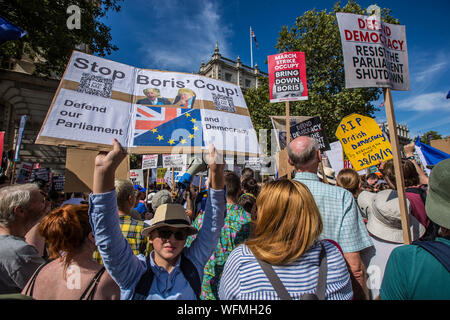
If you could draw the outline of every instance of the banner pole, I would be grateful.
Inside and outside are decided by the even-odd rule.
[[[151,169],[149,169],[151,168],[147,169],[147,174],[146,189],[146,198],[145,198],[147,202],[148,195],[149,181],[149,173]]]
[[[289,101],[287,101],[285,102],[286,114],[286,149],[289,144],[290,142],[290,108]],[[290,181],[291,177],[291,172],[288,172],[287,175],[287,176]],[[286,168],[288,168],[290,167],[289,163],[288,162]],[[288,161],[289,157],[288,158],[287,156],[286,161]]]
[[[321,171],[323,178],[323,182],[327,184],[328,184],[328,180],[327,179],[325,171],[324,173],[324,168],[323,163],[321,158],[321,161],[319,163],[319,167]]]
[[[174,174],[174,167],[172,167],[171,169],[172,173],[171,171],[172,177],[172,191],[176,190],[175,189]]]
[[[410,223],[409,216],[407,211],[407,207],[404,183],[404,177],[402,167],[400,151],[398,137],[396,127],[395,115],[394,113],[392,100],[391,89],[389,88],[384,88],[385,106],[388,124],[390,140],[392,148],[393,154],[393,158],[397,190],[400,208],[404,244],[411,244]]]

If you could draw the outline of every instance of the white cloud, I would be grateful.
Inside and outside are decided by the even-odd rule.
[[[418,95],[405,99],[398,101],[400,102],[395,103],[395,107],[406,110],[415,111],[423,111],[425,112],[429,111],[442,110],[450,110],[450,99],[446,99],[447,92],[439,91],[441,92],[436,92],[426,93]]]
[[[428,53],[419,57],[411,57],[409,64],[411,72],[411,76],[412,88],[417,92],[422,92],[433,85],[438,82],[440,77],[447,74],[447,70],[450,66],[450,62],[448,58],[448,54],[441,52],[431,52],[433,53]]]
[[[168,1],[158,1],[149,4],[149,12],[155,11],[148,22],[149,27],[141,31],[140,39],[143,39],[139,50],[145,67],[157,69],[190,72],[197,72],[202,60],[206,61],[210,59],[217,40],[222,55],[229,57],[229,49],[227,44],[231,35],[231,27],[221,16],[218,4],[207,1],[186,2],[179,0],[172,0]]]

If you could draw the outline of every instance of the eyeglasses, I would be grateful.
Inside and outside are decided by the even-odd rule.
[[[163,239],[170,239],[171,235],[174,234],[176,240],[186,240],[188,235],[186,231],[185,230],[181,230],[173,231],[169,229],[161,228],[162,229],[157,229],[158,236]]]

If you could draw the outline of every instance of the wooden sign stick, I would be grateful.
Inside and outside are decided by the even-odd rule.
[[[401,158],[398,137],[396,127],[395,115],[394,115],[392,99],[391,90],[390,88],[384,88],[385,106],[388,124],[390,140],[392,148],[396,183],[397,190],[400,208],[404,244],[411,244],[410,224],[409,215],[407,211],[407,207],[404,183],[404,177],[402,169]]]
[[[286,147],[289,145],[290,141],[290,108],[289,101],[287,101],[285,102],[286,112]],[[288,172],[287,175],[287,176],[290,181],[291,177],[291,172]],[[289,162],[287,162],[286,168],[289,168],[290,166]],[[288,161],[289,158],[287,157],[286,161]]]
[[[328,184],[328,179],[327,181],[326,172],[325,174],[323,163],[321,158],[321,161],[319,163],[319,167],[321,171],[323,178],[323,182],[327,184]]]
[[[148,198],[149,189],[148,191],[149,188],[149,173],[151,169],[147,169],[147,174],[146,189],[146,199],[145,197],[146,201]]]

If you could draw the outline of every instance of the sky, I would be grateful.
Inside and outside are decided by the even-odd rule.
[[[106,58],[119,62],[141,68],[197,73],[202,61],[207,62],[212,56],[217,41],[222,56],[235,60],[239,56],[243,64],[251,66],[250,42],[249,30],[251,25],[258,43],[258,48],[253,44],[253,64],[258,64],[259,69],[268,73],[266,62],[267,56],[278,53],[275,47],[282,26],[293,26],[296,18],[311,10],[331,12],[336,1],[324,0],[295,1],[285,0],[260,0],[256,1],[234,0],[211,1],[207,0],[125,0],[121,5],[121,10],[117,13],[110,12],[102,21],[111,28],[112,42],[120,49]],[[432,129],[443,136],[450,136],[450,99],[445,99],[450,89],[450,20],[448,16],[450,9],[450,0],[430,0],[426,2],[414,0],[390,0],[372,1],[360,0],[356,2],[365,9],[372,4],[391,9],[391,15],[399,20],[406,28],[409,67],[410,73],[410,91],[392,91],[395,118],[397,122],[408,126],[411,139]],[[382,108],[375,112],[375,119],[379,122],[386,121],[386,110]],[[382,94],[380,99],[372,103],[379,107],[383,98]],[[348,2],[343,0],[342,5]]]

